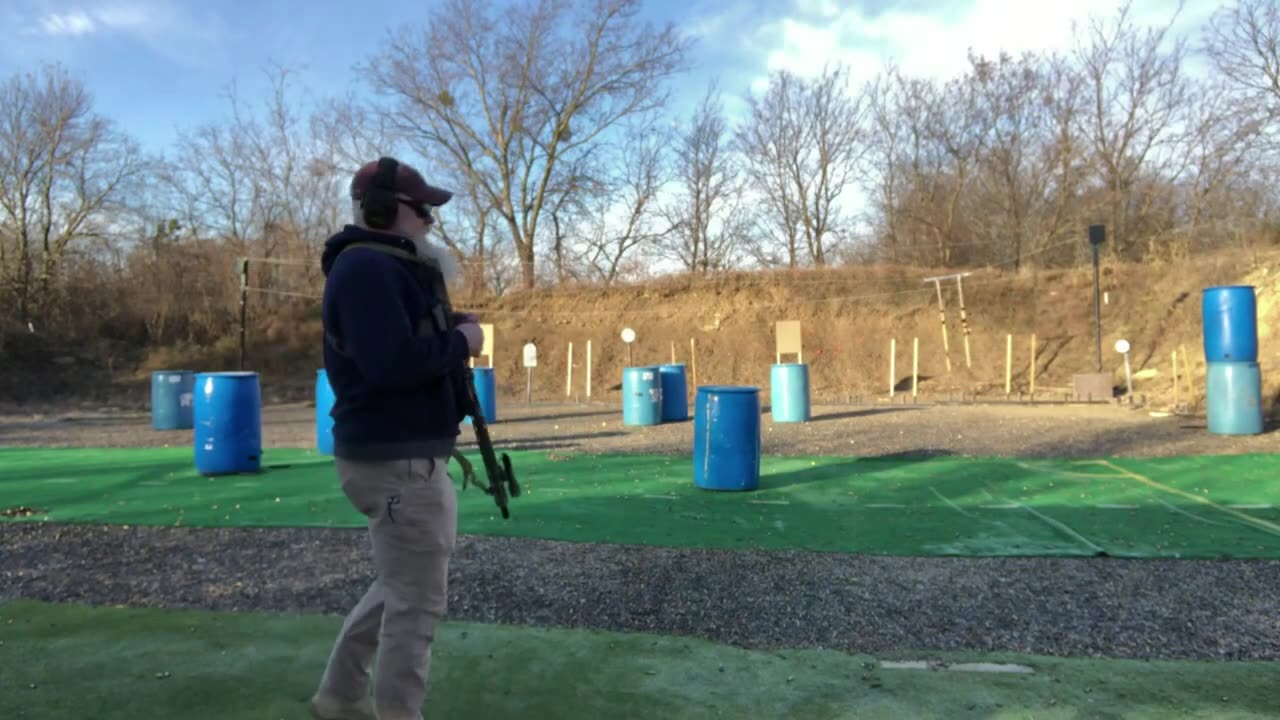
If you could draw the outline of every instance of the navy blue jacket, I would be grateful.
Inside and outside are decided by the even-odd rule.
[[[335,456],[355,460],[386,460],[447,457],[454,450],[464,412],[462,374],[469,357],[467,342],[461,331],[439,328],[435,312],[443,299],[436,297],[426,269],[416,262],[367,248],[353,248],[339,254],[350,243],[379,243],[415,255],[412,241],[350,225],[327,240],[320,264],[326,278],[322,309],[325,334],[324,363],[336,399],[332,410]]]

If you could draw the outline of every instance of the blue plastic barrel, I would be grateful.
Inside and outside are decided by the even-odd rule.
[[[622,384],[624,425],[645,426],[660,424],[662,417],[663,395],[659,367],[654,366],[624,368]]]
[[[315,427],[316,447],[319,452],[326,455],[332,455],[334,451],[333,427],[334,423],[331,413],[336,398],[333,390],[328,380],[326,369],[319,369],[317,373],[315,389]]]
[[[494,368],[478,367],[472,369],[473,385],[476,391],[476,395],[484,421],[493,424],[496,420],[496,380]],[[473,421],[469,415],[465,420],[468,424]]]
[[[1207,392],[1206,396],[1208,427],[1210,433],[1228,435],[1260,434],[1263,429],[1262,385],[1260,368],[1257,362],[1218,362],[1207,364]]]
[[[193,393],[195,374],[190,370],[153,371],[151,381],[151,410],[153,430],[168,430],[189,429],[193,428]]]
[[[1258,344],[1256,295],[1254,286],[1224,286],[1204,289],[1202,299],[1203,343],[1207,362],[1253,362],[1258,360]]]
[[[684,421],[688,419],[688,404],[686,370],[684,364],[668,364],[659,366],[659,372],[661,391],[661,422]]]
[[[810,399],[809,374],[808,365],[797,363],[773,364],[771,371],[770,395],[771,403],[771,414],[775,422],[805,422],[811,418]]]
[[[695,402],[694,433],[694,479],[696,487],[703,489],[740,491],[757,489],[759,484],[761,451],[761,408],[758,388],[737,386],[702,386],[698,390]]]
[[[220,475],[258,472],[261,467],[262,444],[261,417],[261,395],[258,372],[217,372],[196,374],[193,411],[195,467],[202,475]]]

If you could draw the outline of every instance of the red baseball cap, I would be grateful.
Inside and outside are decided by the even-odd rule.
[[[453,196],[452,192],[428,184],[416,169],[406,164],[398,163],[394,185],[396,192],[408,196],[411,201],[437,207],[445,205]],[[371,184],[377,172],[379,161],[372,161],[362,166],[353,176],[350,187],[351,198],[359,201]]]

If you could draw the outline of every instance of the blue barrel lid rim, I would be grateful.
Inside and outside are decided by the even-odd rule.
[[[198,375],[208,377],[254,377],[258,376],[258,373],[254,371],[216,371],[214,372],[206,372],[198,373]]]
[[[752,386],[731,386],[726,385],[722,386],[698,386],[698,393],[706,392],[719,394],[738,393],[758,393],[761,388]]]

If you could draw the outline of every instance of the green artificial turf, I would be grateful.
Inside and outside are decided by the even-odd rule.
[[[1275,718],[1280,711],[1280,667],[1275,663],[1153,662],[977,654],[921,657],[959,662],[1016,663],[1034,671],[1024,674],[887,668],[881,658],[828,651],[749,651],[688,638],[447,622],[437,634],[426,718],[553,720],[648,718],[679,720],[699,718],[836,720],[846,718],[945,719],[1206,718],[1218,719]],[[0,718],[84,718],[123,720],[146,718],[289,720],[308,718],[304,704],[319,677],[341,619],[337,617],[84,607],[23,601],[0,606]]]
[[[764,457],[759,491],[713,492],[694,487],[691,458],[627,455],[559,457],[523,451],[511,455],[525,494],[511,501],[512,519],[503,521],[490,498],[474,488],[459,492],[461,533],[655,545],[816,550],[896,555],[1192,557],[1280,558],[1280,455],[1206,456],[1142,460],[1057,461],[945,457],[919,460],[824,457]],[[269,450],[262,474],[205,478],[195,473],[189,448],[154,449],[0,449],[0,510],[24,506],[37,512],[9,520],[198,526],[364,526],[340,491],[331,459],[305,450]]]

